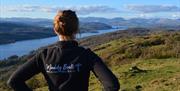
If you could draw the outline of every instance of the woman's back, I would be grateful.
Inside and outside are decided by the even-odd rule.
[[[50,47],[48,47],[42,50],[41,55],[43,64],[44,64],[42,68],[44,70],[43,74],[44,74],[47,81],[50,89],[54,89],[51,91],[55,91],[54,88],[58,89],[58,91],[72,91],[70,90],[79,91],[87,91],[88,89],[88,84],[89,76],[92,64],[91,62],[90,64],[90,59],[88,53],[88,51],[82,47],[79,47],[77,42],[75,41],[59,41],[54,45]]]
[[[90,71],[92,71],[102,84],[105,90],[106,91],[118,91],[119,87],[119,83],[118,80],[115,76],[107,67],[103,62],[100,57],[99,57],[93,52],[89,49],[86,49],[82,47],[80,47],[75,39],[75,34],[78,32],[79,28],[79,22],[75,12],[74,12],[70,10],[63,10],[65,11],[60,11],[55,18],[54,23],[54,32],[58,35],[60,40],[54,44],[50,46],[46,47],[39,51],[31,58],[14,72],[11,76],[8,81],[8,84],[16,91],[33,91],[27,86],[28,85],[24,82],[29,79],[35,75],[41,72],[43,74],[47,81],[49,88],[50,91],[88,91],[88,86]]]

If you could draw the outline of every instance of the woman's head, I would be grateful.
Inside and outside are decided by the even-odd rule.
[[[54,30],[57,35],[60,35],[66,37],[74,37],[74,36],[79,30],[79,21],[75,12],[70,10],[64,10],[62,11],[58,11],[58,13],[55,17],[54,22]]]

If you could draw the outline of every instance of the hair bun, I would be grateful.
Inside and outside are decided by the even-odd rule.
[[[54,29],[59,33],[59,34],[64,35],[70,36],[78,32],[79,28],[78,30],[79,26],[79,22],[75,12],[71,10],[64,10],[62,11],[58,11],[58,13],[56,17],[58,17],[53,21],[57,24],[54,25],[56,25]]]

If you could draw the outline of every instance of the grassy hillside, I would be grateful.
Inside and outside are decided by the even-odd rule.
[[[176,91],[180,90],[180,58],[180,33],[159,33],[155,34],[153,33],[147,36],[141,36],[130,38],[123,38],[106,43],[103,44],[94,48],[94,51],[105,60],[106,64],[109,65],[109,66],[119,79],[119,80],[121,84],[121,90],[126,91],[136,91],[134,90],[141,91]],[[90,83],[91,84],[90,91],[100,91],[100,85],[96,83],[97,82],[93,79]]]
[[[121,85],[121,91],[176,91],[180,90],[180,61],[180,32],[167,32],[163,31],[150,32],[146,30],[132,32],[132,30],[127,31],[120,31],[99,36],[95,36],[90,38],[84,39],[80,41],[80,44],[86,46],[90,47],[95,53],[99,55],[113,72],[118,78]],[[7,91],[11,90],[4,84],[9,76],[19,65],[24,62],[18,60],[26,60],[26,57],[22,57],[17,59],[9,59],[5,62],[0,62],[0,91]],[[31,88],[35,89],[35,91],[47,91],[47,85],[42,75],[38,73],[38,75],[27,81],[27,82]],[[100,82],[94,77],[93,73],[90,78],[89,89],[91,91],[101,91],[102,86],[101,86]]]
[[[121,65],[112,66],[110,67],[119,79],[121,86],[121,91],[176,91],[180,90],[179,83],[180,85],[180,69],[179,71],[180,65],[180,60],[177,58],[169,58],[167,59],[137,59],[133,60],[133,62]],[[90,88],[89,86],[90,91],[101,91],[101,87],[97,81],[94,76],[91,77]],[[135,66],[139,68],[140,70],[133,69]]]

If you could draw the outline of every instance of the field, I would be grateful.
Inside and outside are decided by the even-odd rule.
[[[95,52],[104,59],[106,63],[118,78],[120,82],[121,86],[121,91],[179,91],[180,89],[180,43],[179,41],[180,35],[175,33],[171,34],[163,33],[154,34],[154,33],[147,36],[136,37],[130,38],[123,38],[106,43],[101,45],[94,48]],[[97,81],[93,75],[91,78],[92,79],[90,83],[90,91],[100,91],[101,87],[97,82]]]

